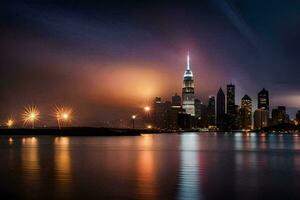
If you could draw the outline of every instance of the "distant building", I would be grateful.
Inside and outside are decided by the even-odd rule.
[[[240,113],[241,123],[242,129],[251,129],[252,125],[252,102],[251,98],[247,95],[243,95],[245,96],[241,99],[241,106]]]
[[[278,106],[278,108],[276,109],[272,109],[272,125],[276,125],[284,123],[288,123],[289,122],[289,118],[287,114],[286,113],[286,107],[284,106]]]
[[[192,115],[190,116],[195,116],[195,100],[194,89],[194,85],[193,74],[190,68],[190,62],[189,53],[187,56],[187,67],[185,71],[184,76],[182,92],[182,108],[187,112],[185,113]]]
[[[207,119],[206,106],[200,101],[202,100],[196,99],[195,100],[195,114],[194,119],[193,119],[195,123],[195,127],[206,127],[206,124],[204,124],[208,121],[205,119]]]
[[[222,125],[225,115],[225,95],[222,89],[223,88],[220,88],[217,94],[217,125],[220,129],[221,124]]]
[[[199,99],[195,99],[195,116],[196,118],[200,118],[201,116],[201,107],[202,103]]]
[[[181,106],[181,98],[177,93],[173,96],[172,97],[172,107],[177,108],[175,107],[180,108]]]
[[[192,128],[192,117],[191,115],[184,112],[185,113],[179,113],[178,116],[178,125],[181,129],[185,130],[183,129],[188,129]]]
[[[285,116],[285,123],[291,123],[290,117],[287,113]]]
[[[187,124],[193,122],[193,120],[186,116],[192,116],[188,114],[187,115],[184,109],[180,106],[178,106],[178,101],[174,106],[174,101],[170,102],[171,101],[167,101],[163,102],[160,97],[156,97],[154,101],[152,115],[154,127],[157,128],[162,129],[177,130],[180,128],[184,127],[188,128],[192,126],[192,124]],[[173,97],[172,100],[174,100]]]
[[[278,106],[279,115],[278,120],[279,124],[284,123],[288,122],[287,121],[286,116],[287,115],[286,112],[286,107],[284,106]]]
[[[269,112],[269,93],[264,87],[258,94],[258,109],[268,110]]]
[[[183,109],[180,107],[173,107],[173,106],[167,110],[167,128],[171,130],[179,130],[177,129],[181,128],[179,124],[180,124],[179,114],[180,115],[182,113],[186,114],[184,109]]]
[[[153,104],[153,113],[152,111],[153,117],[153,121],[156,128],[166,128],[167,124],[166,118],[167,114],[167,110],[166,105],[163,101],[162,103],[161,97],[156,97]]]
[[[216,124],[216,118],[215,103],[215,97],[213,96],[209,96],[208,104],[207,109],[208,125],[209,126],[215,126]]]
[[[235,106],[235,85],[231,84],[227,85],[227,110],[226,121],[226,125],[228,130],[236,130],[240,128],[240,121],[239,108],[236,104]]]
[[[276,125],[279,124],[279,110],[277,108],[273,108],[275,109],[272,109],[271,115],[271,119],[272,125]]]
[[[234,115],[236,114],[235,105],[235,85],[231,84],[230,84],[228,85],[227,86],[227,114],[231,114]]]
[[[296,114],[296,120],[297,124],[300,124],[300,110],[298,110]]]
[[[203,128],[207,128],[208,126],[208,109],[206,105],[202,103],[201,103],[200,107],[201,113],[199,124],[199,127]]]
[[[264,127],[267,127],[268,125],[268,118],[269,114],[267,110],[263,109],[257,109],[256,111],[255,109],[254,116],[254,129],[260,129]]]

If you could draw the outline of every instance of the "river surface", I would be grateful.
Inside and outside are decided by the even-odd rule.
[[[166,200],[171,199],[183,200],[188,199],[218,200],[227,199],[281,199],[300,199],[300,135],[265,135],[234,133],[229,134],[201,133],[186,133],[182,134],[148,134],[140,136],[108,137],[54,137],[50,136],[28,137],[18,137],[0,136],[0,193],[1,199],[91,199],[131,199],[135,200],[154,199]]]

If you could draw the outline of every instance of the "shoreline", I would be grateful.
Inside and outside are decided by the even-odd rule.
[[[42,135],[49,136],[137,136],[141,135],[142,131],[141,130],[129,129],[106,128],[87,127],[65,127],[60,129],[56,128],[36,128],[32,129],[26,128],[15,128],[5,129],[7,128],[0,129],[0,135],[10,135],[29,136],[44,136]]]
[[[21,136],[139,136],[143,134],[172,134],[195,133],[208,133],[225,134],[236,133],[249,134],[254,133],[259,134],[298,134],[298,131],[257,131],[253,130],[249,131],[237,131],[239,130],[233,131],[211,131],[189,130],[181,130],[173,131],[169,130],[141,129],[133,129],[115,128],[93,127],[66,127],[59,129],[56,127],[51,127],[45,128],[39,127],[34,129],[26,128],[0,128],[0,135]]]

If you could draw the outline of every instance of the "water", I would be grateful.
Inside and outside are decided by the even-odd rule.
[[[52,137],[48,136],[34,137],[15,137],[1,136],[0,141],[0,193],[1,199],[139,199],[178,199],[201,199],[205,200],[216,199],[300,199],[300,136],[294,135],[272,135],[240,134],[187,133],[185,134],[167,134],[147,135],[132,137]]]

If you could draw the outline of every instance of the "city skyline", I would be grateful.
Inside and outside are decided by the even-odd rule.
[[[164,99],[167,103],[172,101],[172,108],[173,106],[173,101],[181,101],[179,108],[177,104],[173,107],[182,109],[185,113],[194,117],[203,117],[199,106],[206,105],[208,109],[205,117],[212,117],[208,115],[213,115],[213,126],[221,126],[220,123],[222,124],[224,115],[232,116],[234,118],[239,117],[236,115],[244,116],[244,109],[248,110],[247,123],[243,119],[239,122],[241,127],[251,127],[260,129],[266,125],[268,120],[274,120],[276,117],[274,125],[278,123],[278,117],[273,115],[277,110],[284,109],[282,118],[280,123],[285,123],[285,115],[287,114],[289,120],[291,116],[293,120],[299,111],[299,110],[291,115],[288,113],[285,105],[270,106],[269,91],[263,88],[257,93],[257,106],[253,105],[252,99],[246,94],[239,100],[237,100],[238,104],[236,104],[236,98],[235,92],[236,86],[231,82],[226,85],[227,90],[226,94],[222,91],[222,87],[220,87],[218,93],[208,96],[207,102],[200,100],[195,96],[194,91],[198,88],[194,86],[194,76],[191,67],[191,61],[189,50],[186,57],[186,66],[183,77],[182,92],[182,97],[178,96],[180,99],[174,100],[177,96],[176,91],[174,96],[163,99],[159,96],[155,97],[155,102],[162,103]],[[22,118],[18,120],[11,115],[6,117],[6,121],[2,120],[3,126],[7,126],[8,128],[16,126],[21,127],[20,122],[23,121],[23,127],[28,123],[25,121],[35,121],[31,115],[36,113],[40,114],[35,104],[23,107],[27,113],[27,119]],[[56,107],[55,110],[54,120],[44,119],[40,126],[52,126],[56,122],[60,128],[57,115],[63,108]],[[262,122],[256,122],[255,117],[260,119],[261,111],[259,110],[266,110],[265,117],[265,125],[258,125],[256,124]],[[140,113],[138,114],[130,115],[134,122],[136,117],[139,115],[140,120],[145,120],[141,111],[135,111],[131,113]],[[147,103],[144,107],[138,109],[147,109],[148,114],[155,106],[150,108],[151,103]],[[113,122],[109,120],[107,121],[98,121],[98,125],[105,125],[105,123],[111,124]],[[245,100],[250,100],[250,107],[244,108]],[[128,116],[124,117],[126,118],[114,119],[113,121],[117,120],[126,121]],[[156,123],[154,122],[148,122],[145,127],[152,127],[152,123]],[[32,112],[29,110],[34,108],[36,111]],[[215,106],[215,97],[217,99],[217,103]],[[197,103],[198,101],[198,115],[197,112]],[[77,125],[78,121],[76,122],[72,125]],[[220,98],[223,99],[219,104]],[[252,118],[254,118],[253,125],[252,122]],[[179,109],[176,113],[181,112]],[[81,122],[78,124],[85,124]],[[214,102],[211,102],[212,98]],[[32,126],[34,128],[34,122]],[[248,130],[253,128],[247,128]],[[38,118],[37,122],[40,121]],[[213,109],[211,106],[213,104]],[[126,126],[131,126],[127,124]]]
[[[0,0],[0,157],[0,190],[2,199],[82,199],[169,200],[270,199],[274,200],[291,199],[300,199],[300,34],[300,1],[290,0],[179,0],[63,0]]]
[[[238,102],[247,93],[253,101],[253,111],[257,105],[257,94],[263,87],[270,91],[270,109],[283,105],[287,107],[287,112],[293,117],[300,106],[298,93],[300,86],[297,76],[299,69],[297,38],[298,25],[284,22],[298,21],[296,6],[289,1],[284,3],[276,2],[272,5],[259,1],[235,1],[225,2],[216,0],[211,1],[180,3],[149,3],[145,2],[133,3],[108,2],[104,3],[78,2],[71,6],[66,3],[51,3],[47,4],[16,1],[1,1],[1,62],[0,91],[2,95],[2,103],[0,107],[0,119],[4,120],[11,115],[19,115],[24,105],[37,104],[43,114],[48,112],[54,104],[71,106],[78,113],[79,121],[85,124],[90,123],[94,124],[107,119],[111,120],[123,118],[151,103],[154,96],[160,96],[164,99],[169,98],[175,93],[181,94],[182,75],[185,65],[185,56],[188,49],[190,52],[195,80],[195,97],[206,103],[210,95],[215,95],[220,86],[225,90],[226,84],[233,83],[236,87],[235,101]],[[273,15],[273,11],[285,20],[279,21]],[[265,9],[258,9],[262,3]],[[149,11],[149,5],[155,12]],[[263,26],[266,22],[269,26]]]

